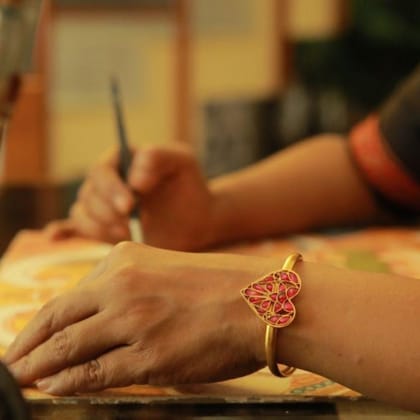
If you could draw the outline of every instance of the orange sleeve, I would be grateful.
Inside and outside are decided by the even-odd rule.
[[[365,178],[370,185],[383,196],[394,203],[411,210],[420,211],[420,185],[404,168],[402,163],[389,147],[386,140],[380,131],[378,115],[371,115],[353,128],[350,133],[350,149],[356,163]]]

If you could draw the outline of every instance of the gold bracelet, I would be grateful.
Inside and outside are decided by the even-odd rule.
[[[276,360],[277,338],[278,329],[288,326],[294,320],[296,313],[296,309],[291,300],[301,291],[301,280],[299,276],[293,269],[295,264],[302,259],[301,254],[295,253],[287,257],[280,271],[273,272],[266,275],[241,290],[241,294],[247,303],[260,319],[266,324],[265,345],[265,349],[267,364],[271,372],[276,376],[283,377],[288,376],[294,372],[295,368],[288,366],[281,370]]]

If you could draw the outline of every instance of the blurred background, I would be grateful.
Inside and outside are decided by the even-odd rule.
[[[110,98],[109,81],[111,75],[117,75],[120,81],[130,142],[137,146],[184,141],[194,149],[208,177],[238,169],[305,137],[324,131],[343,133],[371,111],[375,110],[398,82],[416,66],[420,57],[420,2],[415,0],[51,0],[46,0],[32,73],[25,76],[21,95],[10,127],[8,140],[2,157],[0,215],[0,251],[20,228],[39,228],[52,219],[64,217],[87,170],[104,152],[116,144],[116,133]]]

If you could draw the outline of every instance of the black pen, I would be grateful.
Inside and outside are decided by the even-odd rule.
[[[132,159],[132,155],[129,148],[122,111],[120,92],[118,81],[115,77],[111,77],[111,91],[114,111],[116,122],[119,146],[119,173],[122,179],[127,183],[130,166]],[[138,201],[130,213],[129,224],[129,228],[131,240],[135,242],[142,242],[143,235],[139,218],[140,214],[140,209]]]

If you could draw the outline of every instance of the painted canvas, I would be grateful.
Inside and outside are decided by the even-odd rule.
[[[26,231],[20,233],[11,244],[1,263],[0,270],[0,355],[33,315],[50,299],[75,286],[111,249],[110,245],[82,239],[72,239],[55,242],[49,241],[41,231]],[[420,278],[420,230],[413,228],[391,229],[371,229],[348,233],[299,235],[285,238],[242,243],[216,250],[226,252],[267,256],[279,256],[279,261],[292,251],[301,251],[306,260],[322,262],[337,266],[379,272],[390,272]],[[151,396],[216,396],[234,400],[238,398],[292,399],[293,401],[317,398],[357,398],[357,393],[328,379],[299,369],[290,377],[283,379],[274,378],[266,368],[256,373],[242,378],[218,383],[169,388],[138,386],[109,390],[99,393],[103,398],[111,398]],[[27,398],[50,398],[33,389],[24,389]]]

